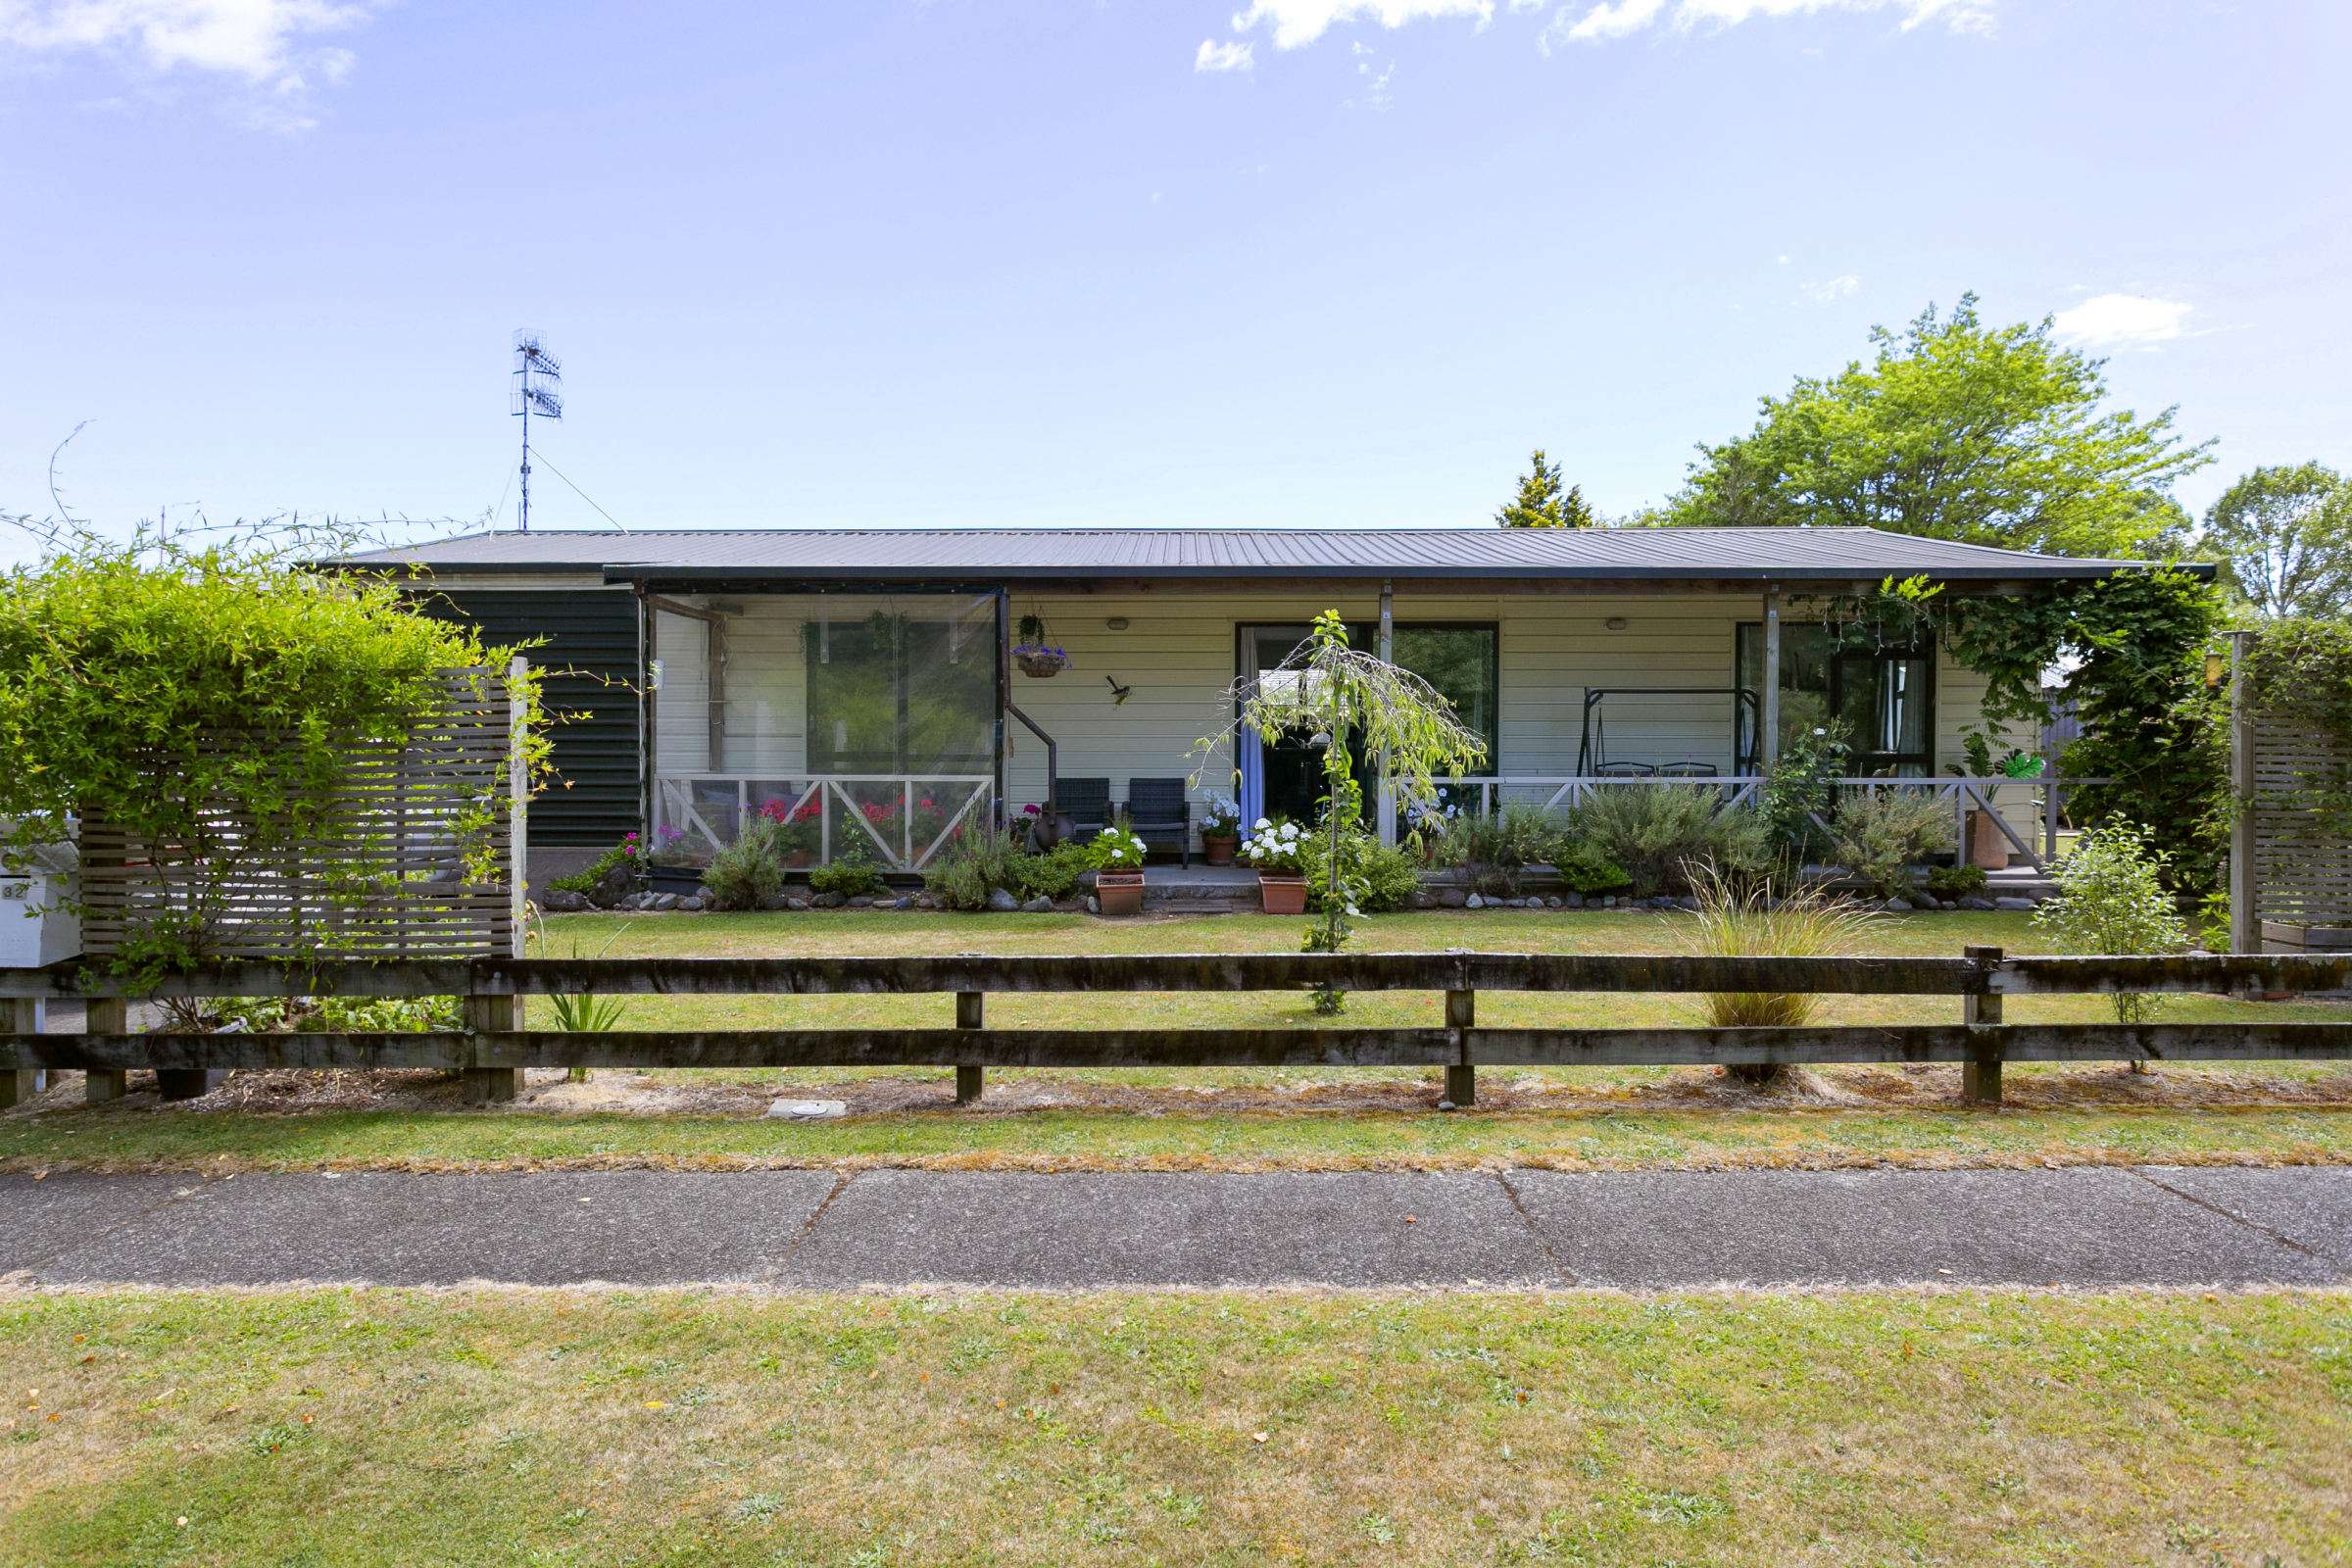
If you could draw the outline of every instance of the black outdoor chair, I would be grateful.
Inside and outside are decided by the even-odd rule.
[[[1072,836],[1090,836],[1098,834],[1110,824],[1112,816],[1109,795],[1109,780],[1105,777],[1078,778],[1064,776],[1055,781],[1055,808],[1058,813],[1070,819]]]
[[[1127,810],[1130,828],[1145,841],[1147,848],[1166,844],[1172,839],[1185,867],[1189,868],[1191,838],[1190,807],[1184,778],[1130,778]]]
[[[1695,761],[1683,761],[1660,765],[1658,769],[1659,776],[1670,777],[1714,777],[1719,775],[1719,769],[1715,764]]]
[[[1654,764],[1638,761],[1605,761],[1594,767],[1594,775],[1602,777],[1653,777],[1659,771]]]

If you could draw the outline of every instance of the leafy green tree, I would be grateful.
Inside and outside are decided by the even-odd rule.
[[[1533,451],[1530,473],[1522,477],[1516,496],[1495,514],[1498,525],[1508,528],[1591,528],[1598,525],[1599,518],[1577,485],[1563,485],[1560,467],[1548,462],[1543,448]]]
[[[2265,617],[2352,613],[2352,482],[2321,464],[2314,463],[2258,467],[2231,485],[2207,513],[2198,545],[2220,564],[2223,582],[2251,609]]]
[[[1696,525],[1865,525],[1991,546],[2089,556],[2137,556],[2160,544],[2180,514],[2167,495],[2174,481],[2208,463],[2210,443],[2191,446],[2176,431],[2171,408],[2152,417],[2103,408],[2108,392],[2101,362],[2056,343],[2051,322],[1991,327],[1982,321],[1972,293],[1946,318],[1932,305],[1901,332],[1873,328],[1874,355],[1828,378],[1798,377],[1785,396],[1764,398],[1751,432],[1701,450],[1684,489],[1666,507],[1668,521]]]

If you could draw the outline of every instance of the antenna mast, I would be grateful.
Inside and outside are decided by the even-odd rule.
[[[548,352],[538,331],[524,327],[514,333],[514,368],[511,414],[522,418],[519,518],[519,531],[528,532],[530,500],[530,453],[529,420],[534,412],[546,418],[561,418],[564,405],[558,387],[561,381],[561,362]]]

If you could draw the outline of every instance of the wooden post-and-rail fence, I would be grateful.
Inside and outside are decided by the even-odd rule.
[[[0,1035],[0,1104],[27,1093],[34,1070],[81,1068],[97,1101],[120,1096],[125,1071],[195,1072],[232,1068],[423,1068],[465,1072],[478,1100],[510,1097],[523,1068],[955,1066],[958,1102],[978,1100],[986,1067],[1444,1066],[1447,1102],[1473,1103],[1477,1067],[1956,1062],[1967,1101],[1997,1104],[2005,1061],[2352,1059],[2352,1022],[2034,1024],[2003,1019],[2007,997],[2153,991],[2260,997],[2352,989],[2352,956],[2015,957],[1978,947],[1959,957],[1738,957],[1476,953],[711,958],[505,958],[224,963],[171,978],[135,996],[463,997],[467,1028],[436,1033],[127,1033],[129,987],[70,965],[0,971],[16,1032]],[[1327,986],[1357,993],[1395,991],[1444,994],[1444,1023],[1425,1027],[1314,1026],[1212,1028],[1000,1029],[985,1024],[986,994],[1303,992]],[[1482,1027],[1475,1020],[1480,992],[1699,995],[1732,991],[1957,997],[1955,1021],[1787,1028],[1634,1027]],[[913,1027],[569,1032],[522,1028],[523,998],[563,994],[610,996],[766,996],[938,994],[955,998],[953,1026]],[[89,1022],[80,1033],[38,1032],[27,1026],[39,1003],[87,999]]]

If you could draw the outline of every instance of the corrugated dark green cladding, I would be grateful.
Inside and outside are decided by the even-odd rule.
[[[531,843],[551,847],[604,847],[640,828],[638,601],[627,589],[564,589],[555,590],[451,589],[421,594],[428,612],[476,625],[487,643],[508,645],[543,638],[542,646],[525,651],[534,663],[551,669],[544,694],[549,708],[569,716],[553,730],[554,762],[562,778],[530,805]]]

